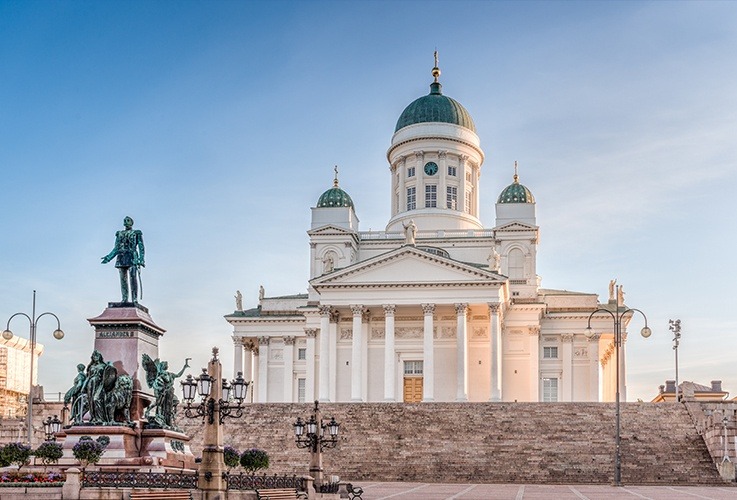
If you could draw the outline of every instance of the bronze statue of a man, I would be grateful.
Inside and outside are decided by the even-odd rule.
[[[110,262],[112,258],[117,256],[115,267],[119,269],[122,302],[128,302],[129,296],[129,284],[133,304],[138,302],[139,288],[140,267],[145,267],[145,252],[142,234],[142,231],[132,229],[134,222],[131,217],[126,216],[123,222],[125,229],[116,232],[115,246],[110,253],[102,258],[102,264]]]

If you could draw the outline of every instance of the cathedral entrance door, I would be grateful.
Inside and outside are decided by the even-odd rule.
[[[421,402],[423,398],[423,361],[404,361],[404,368],[403,395],[403,401],[407,403],[417,402]]]

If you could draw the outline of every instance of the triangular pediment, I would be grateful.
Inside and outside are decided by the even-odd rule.
[[[496,232],[501,231],[536,231],[539,227],[532,225],[517,221],[513,221],[494,228]]]
[[[506,278],[487,269],[483,269],[424,251],[408,245],[312,280],[311,284],[315,289],[338,286],[393,285],[417,285],[468,284],[472,283],[483,284],[504,283]]]
[[[330,224],[329,225],[321,226],[317,228],[306,231],[309,236],[321,235],[355,235],[355,231],[353,231]]]

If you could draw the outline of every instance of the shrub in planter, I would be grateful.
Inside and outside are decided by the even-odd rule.
[[[31,454],[31,447],[19,442],[14,442],[6,445],[0,449],[0,462],[7,465],[14,464],[18,466],[19,470],[28,462]]]
[[[240,454],[237,449],[229,446],[224,446],[224,463],[228,469],[232,469],[238,467],[240,463]]]
[[[53,441],[46,441],[40,445],[33,453],[37,458],[41,460],[44,465],[49,465],[57,463],[63,456],[63,448],[61,444]]]
[[[82,436],[72,449],[74,457],[79,460],[83,468],[90,464],[96,464],[101,459],[106,447],[109,443],[109,438],[106,436],[102,436],[94,440],[88,436]]]
[[[254,449],[249,449],[243,452],[240,457],[240,462],[241,466],[252,474],[259,470],[268,468],[269,464],[269,458],[267,453],[264,450],[252,448]]]

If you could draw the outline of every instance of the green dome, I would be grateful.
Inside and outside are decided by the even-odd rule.
[[[534,197],[528,188],[518,182],[518,176],[515,174],[513,183],[506,187],[499,196],[497,203],[535,203]]]
[[[355,207],[350,196],[336,185],[329,189],[322,194],[318,200],[317,204],[317,208],[334,207]]]
[[[430,85],[431,90],[429,94],[417,99],[407,106],[399,118],[394,132],[413,124],[429,122],[437,122],[455,124],[471,130],[475,133],[476,131],[475,125],[469,113],[462,105],[452,98],[442,95],[440,83],[435,82]]]

